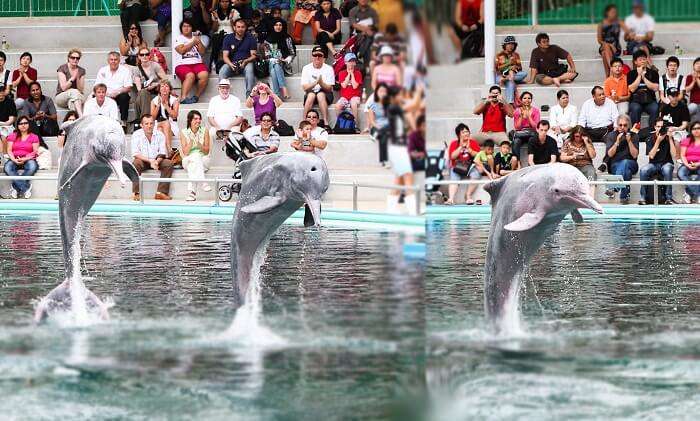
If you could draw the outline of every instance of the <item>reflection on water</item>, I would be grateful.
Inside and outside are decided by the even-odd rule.
[[[652,221],[639,222],[603,221],[576,225],[565,222],[534,258],[522,293],[524,337],[505,340],[492,337],[484,330],[483,307],[483,266],[489,225],[486,221],[473,224],[430,223],[427,232],[429,254],[426,269],[426,316],[428,348],[426,375],[429,389],[434,400],[433,417],[437,419],[473,418],[504,419],[522,418],[535,419],[591,418],[606,419],[622,417],[688,419],[700,409],[700,317],[700,281],[698,259],[700,228],[691,223]]]
[[[417,240],[399,233],[323,228],[317,231],[284,225],[271,242],[261,273],[264,324],[287,341],[283,347],[253,347],[222,336],[233,318],[229,252],[230,221],[190,220],[91,216],[87,221],[83,252],[83,275],[86,285],[99,296],[114,300],[110,322],[81,329],[65,329],[55,323],[35,327],[31,325],[32,301],[53,288],[64,276],[57,219],[49,216],[36,217],[0,216],[0,353],[0,413],[4,418],[125,419],[331,419],[344,414],[361,419],[403,417],[406,409],[414,418],[418,412],[405,406],[423,394],[424,319],[421,263],[401,257],[402,242]]]

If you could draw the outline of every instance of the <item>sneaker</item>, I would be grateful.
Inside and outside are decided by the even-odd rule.
[[[190,192],[187,197],[186,200],[187,201],[195,201],[196,199],[196,193],[194,192]]]
[[[192,98],[192,103],[196,103],[199,102],[199,97],[195,95],[194,95],[190,98]]]
[[[643,199],[638,201],[638,205],[647,205],[647,202]]]
[[[605,173],[607,170],[607,165],[605,163],[601,164],[598,168],[598,171]]]
[[[608,189],[605,191],[605,195],[610,199],[613,199],[615,197],[615,193],[613,189]]]
[[[182,104],[191,104],[197,102],[194,99],[194,97],[188,97],[184,99],[179,103]]]
[[[30,185],[28,189],[24,192],[24,199],[30,199],[32,195],[31,189],[32,191],[32,186]]]
[[[687,193],[685,193],[683,197],[685,205],[686,204],[691,204],[693,202],[691,196]]]
[[[18,192],[13,188],[11,191],[11,198],[13,199],[17,199],[18,197]]]
[[[620,200],[620,204],[624,205],[628,205],[630,201],[629,198],[621,198]]]
[[[212,191],[212,187],[207,183],[204,183],[206,184],[203,184],[202,189],[203,187],[203,191],[208,192]]]

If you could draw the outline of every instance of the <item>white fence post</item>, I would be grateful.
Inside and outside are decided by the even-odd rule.
[[[490,85],[494,83],[494,76],[493,65],[495,57],[496,39],[496,0],[485,0],[484,3],[484,82],[486,85]]]
[[[531,0],[531,22],[533,27],[538,25],[539,24],[538,13],[538,5],[539,1],[537,0]]]

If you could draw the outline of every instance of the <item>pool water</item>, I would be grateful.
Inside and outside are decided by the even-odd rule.
[[[489,227],[488,220],[469,223],[429,221],[426,230],[428,256],[425,271],[427,346],[426,380],[432,400],[431,418],[440,420],[467,419],[696,419],[700,408],[700,224],[677,221],[613,221],[595,220],[576,225],[566,220],[534,257],[521,296],[524,333],[515,337],[495,337],[485,329],[483,301],[483,267]]]
[[[0,216],[0,419],[333,419],[344,413],[355,419],[413,418],[424,394],[424,302],[422,262],[402,257],[402,243],[417,241],[411,234],[326,227],[314,230],[285,225],[271,241],[261,273],[263,325],[284,341],[268,347],[242,342],[225,335],[234,316],[229,254],[231,220],[89,216],[83,237],[83,276],[88,288],[102,298],[112,301],[111,321],[80,328],[54,320],[38,327],[32,324],[33,303],[62,281],[63,266],[57,217],[50,215],[28,216]]]

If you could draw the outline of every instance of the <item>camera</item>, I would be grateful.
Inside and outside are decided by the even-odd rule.
[[[668,132],[668,127],[666,126],[664,126],[660,128],[659,132],[659,136],[665,136]]]
[[[193,36],[201,36],[201,31],[195,31],[194,33],[193,31]]]

